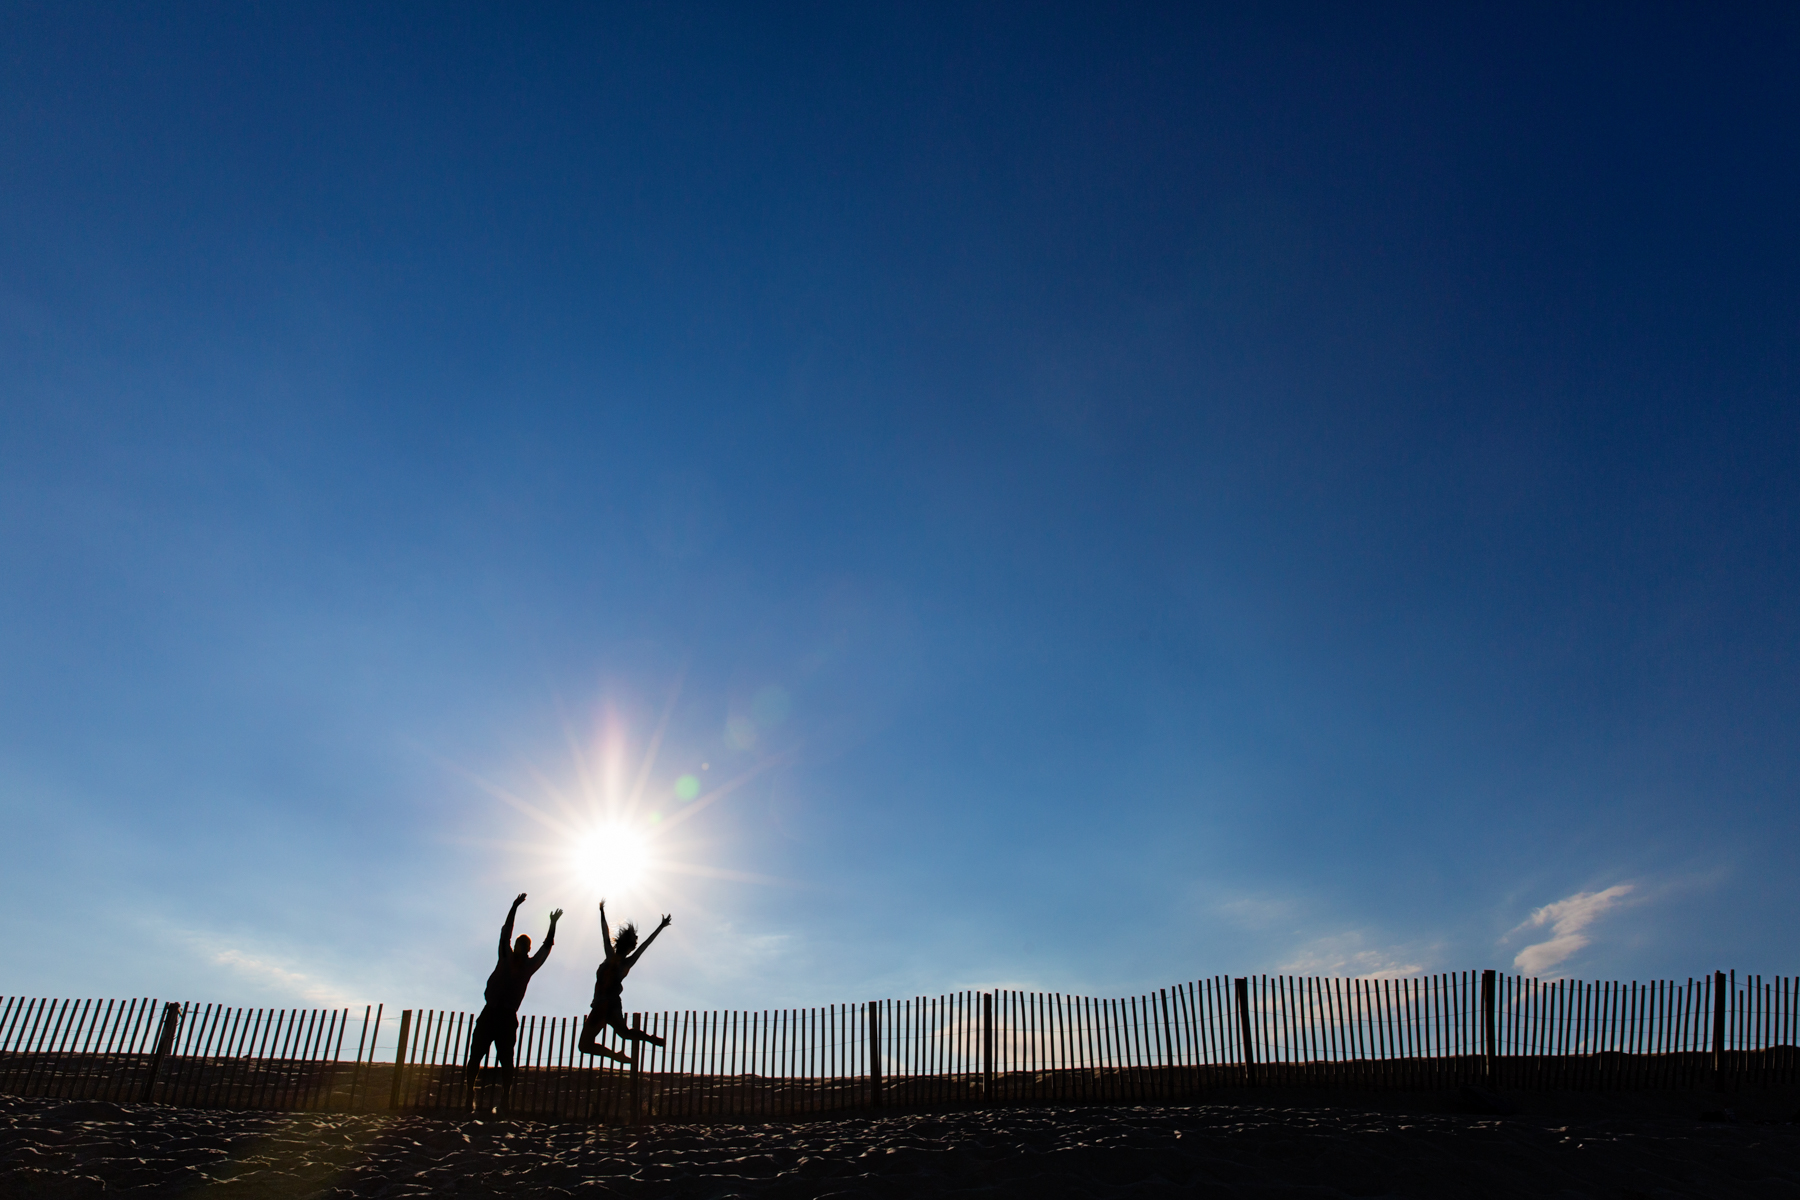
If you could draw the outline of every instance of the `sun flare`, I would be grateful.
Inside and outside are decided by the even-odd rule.
[[[610,822],[595,827],[575,839],[569,850],[570,870],[598,894],[619,894],[634,888],[644,882],[654,864],[648,838],[641,832],[622,822]]]
[[[642,748],[632,746],[622,719],[608,707],[591,743],[568,733],[574,759],[570,769],[554,773],[526,765],[531,788],[506,787],[472,776],[495,800],[529,818],[540,829],[536,839],[495,842],[518,857],[519,882],[557,907],[577,912],[604,898],[617,916],[625,905],[668,912],[692,894],[683,886],[690,877],[773,886],[786,882],[705,862],[711,844],[692,820],[766,772],[792,760],[792,754],[765,754],[732,770],[714,754],[689,749],[670,755],[677,761],[657,769],[678,688]]]

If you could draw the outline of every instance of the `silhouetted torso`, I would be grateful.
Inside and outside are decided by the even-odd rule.
[[[510,950],[500,956],[495,969],[489,976],[484,994],[487,1006],[508,1013],[516,1013],[523,1000],[530,979],[540,964],[528,956],[521,956]]]
[[[621,1007],[622,1001],[622,976],[612,961],[603,961],[596,972],[596,981],[592,1004],[595,1009],[604,1010]]]

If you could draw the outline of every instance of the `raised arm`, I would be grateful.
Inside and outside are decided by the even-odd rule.
[[[658,926],[631,956],[627,963],[627,969],[635,965],[663,929],[669,926],[672,922],[672,917],[665,914]]]
[[[605,906],[603,898],[599,903],[599,911],[603,934],[603,945],[606,961],[611,962],[615,959],[612,939],[605,912]]]
[[[500,957],[505,958],[510,952],[516,911],[526,898],[526,893],[520,893],[513,902],[501,930],[498,945],[498,950]]]
[[[549,930],[541,948],[536,954],[532,956],[531,962],[533,971],[540,967],[547,958],[553,946],[557,923],[564,912],[559,908],[551,912],[549,920]]]

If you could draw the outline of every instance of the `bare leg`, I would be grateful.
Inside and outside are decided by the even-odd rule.
[[[517,1016],[510,1016],[497,1032],[495,1039],[495,1051],[501,1065],[503,1093],[502,1106],[501,1110],[503,1115],[510,1114],[510,1098],[513,1079],[514,1054],[517,1031]]]
[[[632,1060],[630,1056],[600,1045],[596,1042],[596,1035],[606,1023],[604,1019],[599,1013],[591,1011],[584,1019],[577,1049],[586,1054],[608,1057],[622,1064],[630,1064]]]
[[[472,1108],[475,1100],[480,1065],[495,1037],[491,1016],[485,1010],[478,1018],[471,1036],[471,1041],[465,1067],[465,1103]]]
[[[626,1028],[623,1011],[617,1011],[609,1015],[608,1023],[615,1033],[622,1039],[638,1042],[647,1042],[658,1047],[665,1046],[665,1039],[645,1032],[637,1027]]]

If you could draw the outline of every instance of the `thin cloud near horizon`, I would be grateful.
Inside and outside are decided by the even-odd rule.
[[[1552,938],[1526,946],[1514,957],[1513,966],[1523,974],[1537,976],[1548,972],[1591,944],[1593,939],[1586,931],[1601,917],[1621,905],[1625,897],[1635,890],[1635,883],[1622,883],[1597,892],[1581,892],[1534,910],[1530,917],[1508,933],[1503,941],[1526,929],[1550,927]]]

